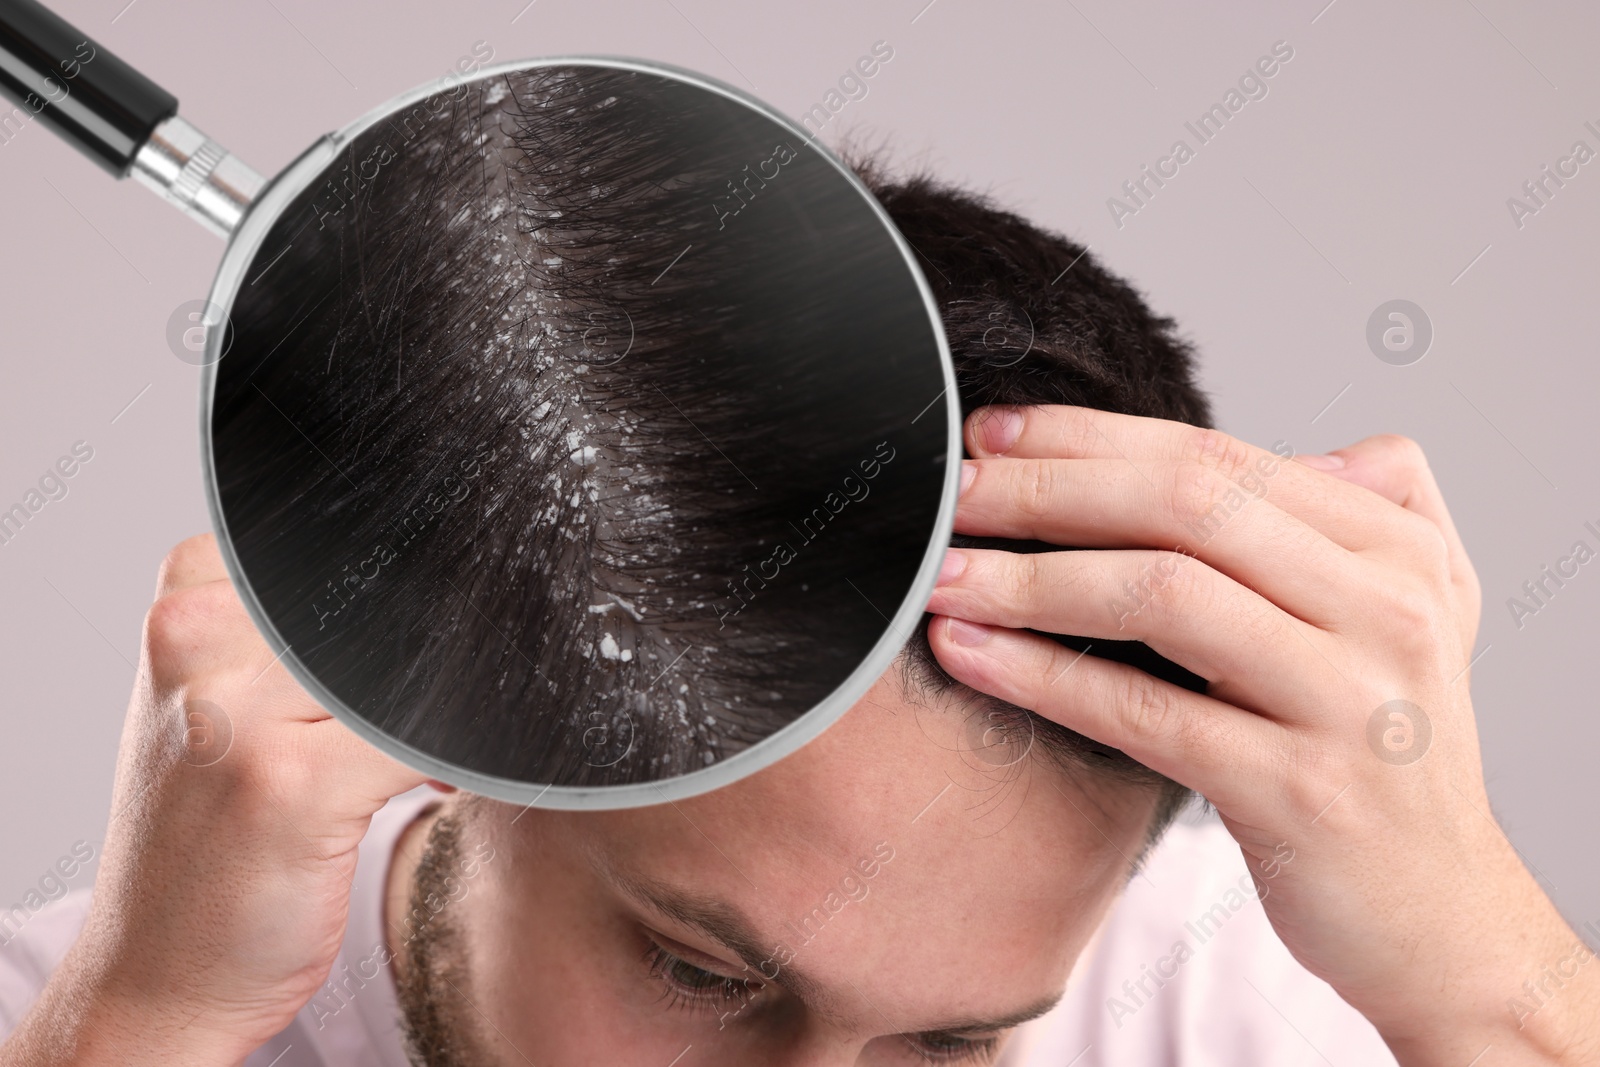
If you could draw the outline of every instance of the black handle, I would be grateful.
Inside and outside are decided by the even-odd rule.
[[[136,155],[157,125],[176,114],[178,100],[34,0],[0,0],[0,89],[95,162],[119,178],[127,175]]]

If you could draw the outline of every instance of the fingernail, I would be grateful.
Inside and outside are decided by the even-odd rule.
[[[1014,410],[1002,408],[991,408],[980,418],[979,435],[985,449],[991,453],[1000,454],[1005,452],[1014,445],[1020,434],[1023,422],[1022,416]]]
[[[1315,469],[1324,470],[1332,470],[1344,468],[1346,464],[1345,458],[1337,455],[1297,454],[1294,458],[1300,462]]]
[[[963,496],[974,480],[976,473],[976,465],[968,461],[963,461],[960,479],[960,484],[959,493]]]
[[[959,578],[966,568],[967,560],[965,553],[951,548],[945,555],[936,585],[941,586],[949,584]]]
[[[962,646],[971,647],[982,645],[991,637],[992,631],[989,627],[950,617],[947,624],[947,633],[954,642]]]

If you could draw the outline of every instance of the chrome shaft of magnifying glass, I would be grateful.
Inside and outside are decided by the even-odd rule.
[[[227,238],[238,225],[245,211],[266,182],[264,178],[181,117],[175,116],[158,125],[146,143],[139,149],[130,172],[132,176],[218,235]]]

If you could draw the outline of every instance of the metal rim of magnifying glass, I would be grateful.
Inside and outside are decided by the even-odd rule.
[[[259,632],[296,681],[329,713],[378,750],[437,780],[499,801],[569,810],[601,810],[643,806],[682,799],[724,786],[755,772],[798,750],[842,716],[887,668],[923,614],[952,534],[962,451],[958,396],[948,344],[934,298],[909,246],[884,209],[856,175],[800,125],[747,93],[698,73],[669,65],[618,57],[578,55],[505,62],[482,68],[470,77],[448,75],[399,95],[338,131],[324,136],[267,184],[232,235],[210,292],[211,306],[230,311],[247,270],[281,212],[333,162],[350,141],[380,121],[439,92],[510,73],[554,66],[597,66],[671,78],[716,93],[753,110],[800,137],[836,169],[872,209],[895,244],[915,281],[934,330],[945,388],[942,393],[947,421],[946,470],[940,505],[925,555],[907,594],[869,654],[828,696],[790,723],[750,747],[705,768],[660,781],[582,787],[535,784],[477,772],[429,754],[383,732],[329,691],[289,648],[260,603],[234,551],[220,501],[211,427],[218,364],[227,329],[208,329],[201,375],[200,431],[205,492],[220,551],[233,584]]]

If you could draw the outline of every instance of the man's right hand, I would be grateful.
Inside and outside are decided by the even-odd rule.
[[[342,943],[359,843],[383,803],[427,779],[378,752],[333,719],[298,686],[257,633],[228,578],[210,534],[187,539],[168,554],[144,628],[140,666],[121,739],[112,809],[89,917],[76,943],[14,1035],[0,1050],[0,1067],[44,1067],[48,1065],[236,1064],[286,1026],[325,981]]]

